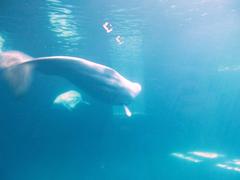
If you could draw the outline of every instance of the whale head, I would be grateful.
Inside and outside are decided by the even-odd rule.
[[[118,96],[121,102],[121,103],[126,105],[132,103],[132,102],[140,93],[142,89],[141,85],[139,83],[130,81],[124,78],[124,80],[123,78],[121,82],[122,88],[121,93],[120,91]],[[124,95],[121,98],[120,94]]]
[[[133,98],[137,97],[140,92],[141,92],[142,88],[140,84],[135,82],[133,82],[130,89],[131,89],[130,93],[132,97]]]

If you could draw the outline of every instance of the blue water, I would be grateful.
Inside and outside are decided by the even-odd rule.
[[[20,97],[15,97],[6,84],[1,82],[0,89],[0,180],[124,180],[128,179],[147,180],[203,180],[240,180],[240,165],[231,163],[240,159],[240,118],[240,42],[240,3],[236,0],[145,0],[141,1],[133,0],[124,1],[120,0],[111,1],[107,0],[96,1],[78,0],[47,0],[43,1],[23,0],[2,0],[0,4],[0,51],[17,50],[35,57],[57,55],[66,55],[82,57],[115,68],[129,79],[140,82],[142,86],[142,92],[129,108],[134,112],[132,118],[127,118],[120,109],[98,102],[85,106],[79,105],[72,111],[62,108],[57,108],[53,103],[55,97],[61,92],[76,88],[64,79],[35,73],[32,85],[26,94]],[[192,155],[196,151],[218,153],[218,157],[213,159]],[[107,33],[103,26],[106,21],[112,25],[112,31]],[[189,156],[202,161],[196,162],[185,158]],[[121,44],[116,39],[117,35],[121,37]],[[226,168],[221,168],[216,164],[224,164]],[[172,153],[182,154],[182,159]]]

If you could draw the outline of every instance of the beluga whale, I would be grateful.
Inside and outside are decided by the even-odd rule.
[[[0,53],[0,74],[6,79],[17,94],[25,93],[31,83],[33,71],[37,71],[44,74],[51,76],[58,76],[64,78],[68,81],[73,84],[78,88],[82,90],[87,94],[105,103],[112,105],[120,105],[124,107],[125,112],[127,116],[131,116],[131,112],[127,106],[138,96],[142,89],[140,84],[136,82],[131,81],[127,79],[114,69],[104,65],[100,64],[81,58],[77,57],[65,56],[55,56],[41,57],[35,58],[28,55],[22,52],[18,51],[8,51]]]

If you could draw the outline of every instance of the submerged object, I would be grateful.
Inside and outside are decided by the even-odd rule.
[[[192,162],[195,163],[201,163],[208,162],[204,164],[210,165],[213,167],[221,168],[222,169],[235,172],[240,173],[240,159],[238,158],[236,159],[235,157],[234,159],[230,158],[231,159],[226,158],[226,155],[222,154],[219,154],[215,152],[199,151],[189,151],[191,152],[184,153],[174,152],[170,154],[172,156],[179,159]]]
[[[234,171],[240,173],[240,160],[238,159],[232,159],[232,160],[224,162],[218,163],[216,165],[217,167],[227,170]]]
[[[126,106],[132,102],[138,95],[141,91],[141,86],[139,83],[133,82],[127,79],[121,75],[115,70],[111,68],[104,65],[99,64],[80,58],[76,57],[64,56],[51,56],[47,57],[33,58],[21,52],[15,51],[9,51],[0,53],[0,71],[14,89],[16,93],[20,94],[26,91],[31,82],[32,71],[38,71],[47,75],[59,76],[64,78],[73,84],[80,89],[84,91],[88,94],[103,102],[108,103],[112,105],[119,105]],[[130,111],[125,109],[128,116],[131,115]]]
[[[202,162],[206,160],[210,160],[217,159],[221,157],[223,157],[223,155],[221,154],[219,154],[215,152],[199,151],[189,151],[191,152],[183,153],[179,153],[177,152],[171,153],[171,155],[177,158],[193,162],[197,163]]]
[[[107,33],[113,32],[112,31],[113,29],[111,24],[109,22],[105,22],[103,25],[103,27]]]
[[[129,117],[133,116],[132,115],[132,113],[126,105],[124,105],[124,108],[125,114]]]
[[[57,96],[54,101],[53,103],[55,104],[59,104],[62,105],[68,109],[71,110],[74,108],[75,108],[76,105],[81,102],[85,102],[82,99],[82,97],[80,93],[76,91],[72,90],[68,91]]]
[[[202,161],[202,160],[199,159],[192,156],[187,155],[182,153],[174,152],[175,153],[171,153],[171,155],[177,158],[188,161],[195,163],[198,163]]]
[[[116,35],[116,39],[115,37],[116,42],[120,45],[124,43],[124,41],[122,37],[118,35],[117,37]]]
[[[210,159],[215,159],[220,157],[223,156],[217,153],[211,152],[196,151],[191,151],[193,152],[189,152],[190,154],[200,157]]]

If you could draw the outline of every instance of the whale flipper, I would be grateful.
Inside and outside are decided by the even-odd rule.
[[[32,66],[31,64],[27,64],[20,66],[18,65],[25,62],[27,62],[33,58],[23,53],[15,51],[11,51],[9,52],[5,52],[0,54],[0,71],[4,78],[17,95],[23,94],[28,88],[31,82]]]
[[[124,107],[125,114],[129,117],[133,116],[132,115],[132,113],[126,105],[122,106]]]

